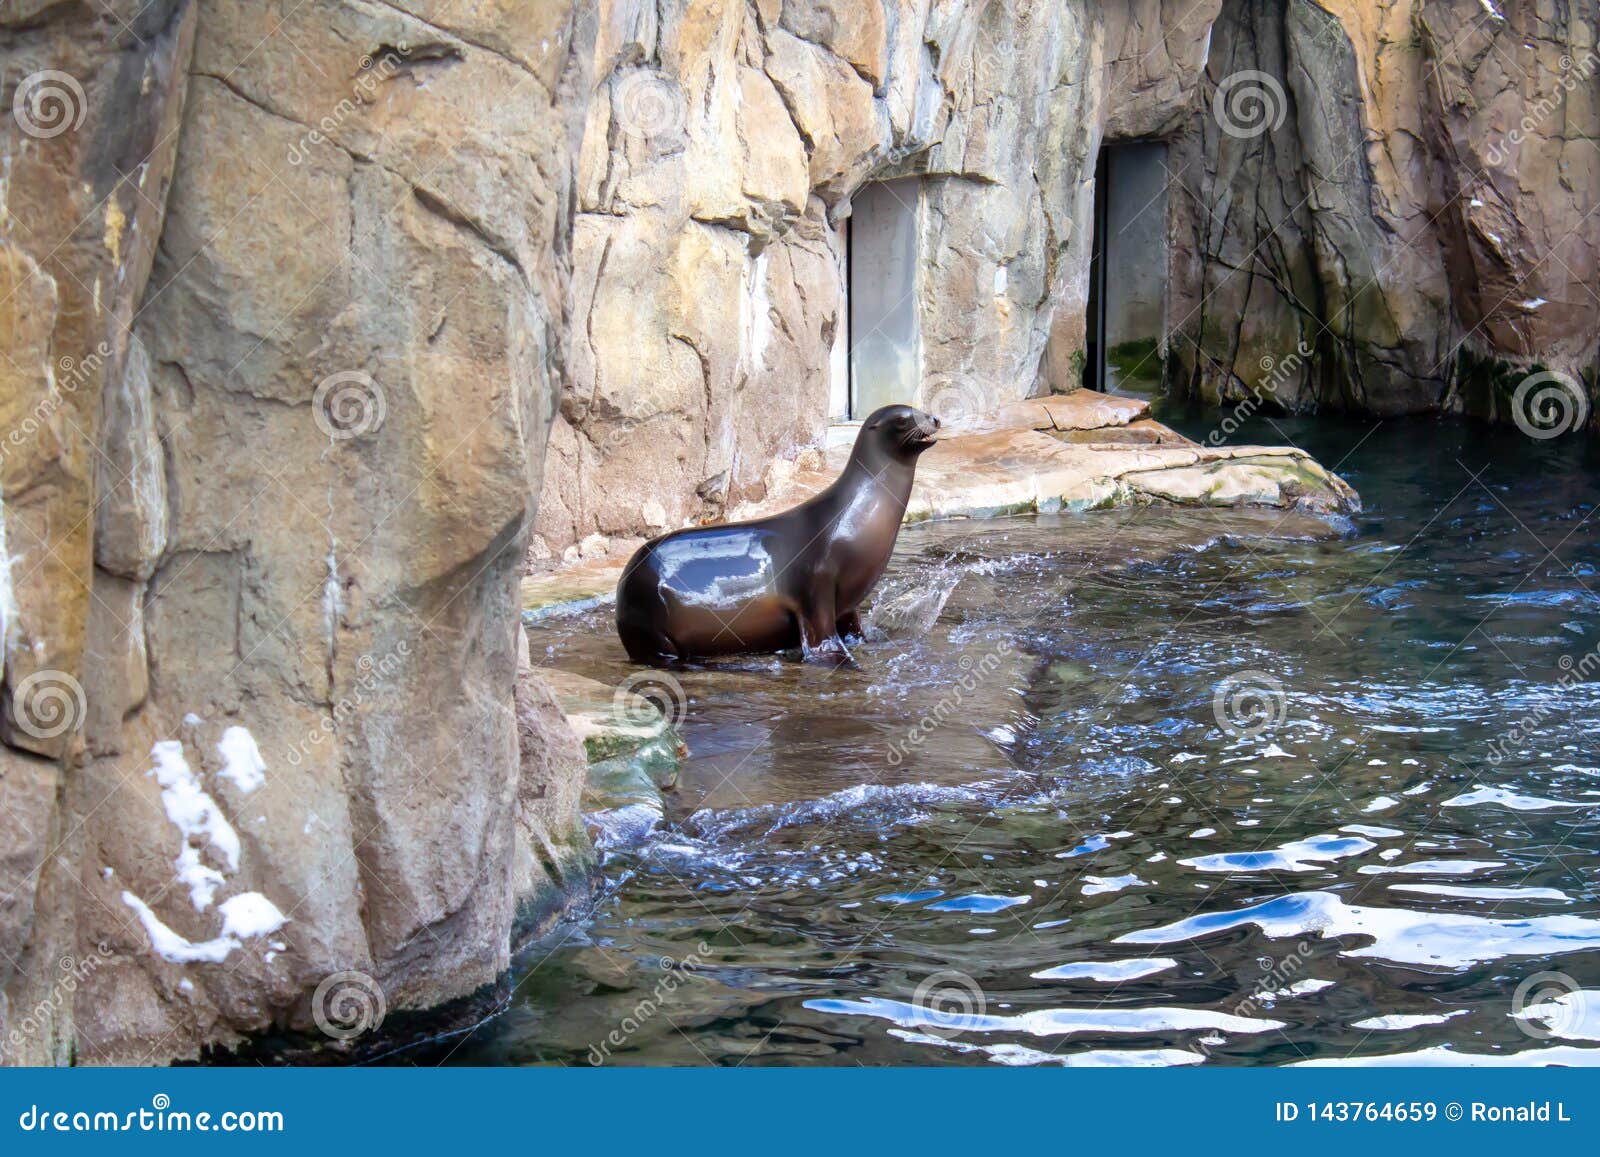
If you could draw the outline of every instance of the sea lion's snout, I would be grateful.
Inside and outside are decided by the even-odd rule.
[[[934,444],[942,422],[932,415],[908,405],[891,405],[875,411],[863,424],[858,442],[875,449],[871,452],[884,453],[903,460],[913,458]]]
[[[900,445],[913,453],[920,453],[935,444],[941,423],[935,415],[907,406],[901,420]]]

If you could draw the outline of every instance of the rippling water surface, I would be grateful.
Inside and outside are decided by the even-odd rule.
[[[641,843],[607,850],[599,906],[524,954],[509,1010],[446,1048],[452,1062],[534,1064],[1274,1064],[1378,1060],[1589,1063],[1600,1057],[1600,750],[1600,590],[1595,449],[1462,425],[1410,422],[1341,425],[1326,420],[1250,428],[1238,440],[1300,442],[1359,488],[1368,509],[1339,535],[1298,516],[1151,509],[932,525],[904,532],[854,667],[834,670],[779,658],[681,673],[690,758],[663,825]],[[629,670],[604,611],[533,628],[535,659],[616,682]]]

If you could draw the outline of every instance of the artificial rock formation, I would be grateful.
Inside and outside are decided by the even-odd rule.
[[[1126,3],[930,3],[926,0],[650,4],[605,0],[593,59],[597,88],[584,135],[575,230],[572,372],[551,441],[549,487],[541,506],[535,558],[554,556],[586,539],[654,533],[761,496],[773,457],[820,441],[829,419],[829,382],[845,354],[844,255],[838,226],[850,213],[850,196],[869,180],[917,177],[917,308],[926,402],[949,414],[973,414],[1044,389],[1074,387],[1080,372],[1095,154],[1104,135],[1146,136],[1183,122],[1205,61],[1205,35],[1221,0]]]
[[[1400,0],[1394,3],[1228,0],[1214,29],[1205,90],[1214,99],[1175,140],[1173,168],[1184,174],[1173,224],[1175,289],[1169,307],[1172,350],[1182,380],[1211,402],[1265,392],[1288,407],[1328,404],[1386,414],[1449,408],[1506,419],[1518,380],[1547,367],[1594,394],[1600,342],[1600,303],[1593,291],[1600,260],[1600,226],[1589,213],[1600,174],[1600,59],[1595,55],[1600,18],[1592,6],[1545,0]]]
[[[955,3],[641,3],[604,0],[593,62],[597,88],[584,135],[574,248],[573,367],[555,428],[534,560],[558,560],[611,539],[659,532],[762,496],[773,456],[821,441],[845,342],[843,222],[864,182],[911,175],[916,181],[920,402],[958,416],[1079,382],[1084,350],[1096,159],[1102,144],[1162,139],[1169,147],[1167,315],[1161,353],[1169,386],[1207,399],[1295,409],[1323,405],[1387,414],[1452,409],[1507,418],[1511,387],[1544,367],[1594,387],[1600,311],[1594,292],[1600,225],[1586,212],[1598,179],[1594,8],[1561,0],[1152,0]]]
[[[559,909],[584,883],[591,853],[576,810],[583,765],[551,699],[519,671],[517,593],[563,363],[573,177],[593,33],[565,3],[508,4],[451,18],[446,4],[160,0],[93,5],[31,0],[0,16],[6,78],[0,268],[5,313],[3,514],[6,746],[0,749],[0,1042],[9,1061],[159,1062],[274,1027],[313,1028],[318,984],[341,971],[365,975],[390,1012],[436,1006],[493,982],[507,967],[513,929]],[[63,990],[66,959],[94,964]]]

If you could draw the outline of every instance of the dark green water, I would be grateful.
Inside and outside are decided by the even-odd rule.
[[[509,1009],[426,1059],[485,1064],[1276,1064],[1385,1058],[1583,1063],[1600,1058],[1600,681],[1596,448],[1461,424],[1409,421],[1346,425],[1324,420],[1254,425],[1235,441],[1299,442],[1355,484],[1367,506],[1344,537],[1320,538],[1298,517],[1147,510],[939,525],[905,532],[857,669],[828,670],[780,659],[681,675],[692,758],[663,825],[640,844],[609,849],[599,905],[523,955]],[[616,681],[629,671],[603,611],[534,630],[535,658]]]

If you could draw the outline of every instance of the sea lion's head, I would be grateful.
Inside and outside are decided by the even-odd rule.
[[[863,422],[857,441],[858,447],[870,449],[886,458],[912,464],[920,454],[934,444],[941,423],[936,417],[910,406],[902,405],[889,405],[876,410]]]

